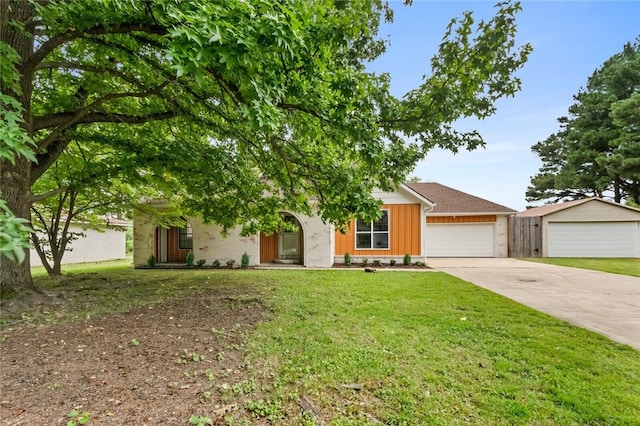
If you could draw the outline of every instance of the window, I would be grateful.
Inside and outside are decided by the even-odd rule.
[[[369,223],[361,222],[356,220],[356,249],[389,249],[389,210],[382,210],[382,216],[379,220]]]
[[[193,247],[193,243],[192,228],[188,223],[184,228],[179,228],[179,249],[183,250],[192,249]]]

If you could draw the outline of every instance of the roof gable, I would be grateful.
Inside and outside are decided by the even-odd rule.
[[[516,216],[521,217],[530,217],[545,216],[563,211],[564,210],[592,202],[607,204],[616,207],[630,210],[631,211],[640,213],[640,209],[635,208],[610,201],[595,197],[579,199],[555,204],[551,204],[533,208],[517,213]]]
[[[490,201],[446,186],[438,183],[432,182],[413,183],[409,182],[404,184],[419,195],[435,204],[434,209],[429,213],[442,214],[453,214],[512,213],[516,213],[516,210]]]

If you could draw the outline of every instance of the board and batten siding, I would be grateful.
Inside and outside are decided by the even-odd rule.
[[[421,239],[422,235],[421,210],[420,204],[385,204],[380,207],[384,210],[389,210],[389,215],[390,227],[389,233],[390,245],[389,249],[355,249],[355,243],[354,222],[352,221],[346,234],[344,234],[339,231],[335,231],[335,256],[343,256],[346,252],[353,256],[367,256],[371,257],[380,256],[402,256],[408,253],[413,256],[417,256],[421,255]]]

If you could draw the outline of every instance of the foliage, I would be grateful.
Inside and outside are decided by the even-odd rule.
[[[219,268],[220,266],[220,261],[217,259],[212,262],[212,267],[215,268]]]
[[[84,425],[88,423],[90,419],[88,412],[85,411],[81,413],[75,409],[68,413],[67,417],[71,419],[67,422],[67,426],[73,426]]]
[[[457,119],[468,116],[485,117],[493,113],[495,100],[516,93],[521,82],[513,73],[524,64],[531,48],[515,46],[515,16],[520,9],[519,3],[499,3],[494,18],[475,23],[470,12],[451,22],[421,84],[401,98],[391,96],[389,75],[368,73],[365,64],[384,53],[385,43],[377,34],[381,17],[391,18],[390,8],[375,0],[273,3],[253,0],[183,2],[174,0],[33,2],[20,0],[0,3],[0,47],[17,53],[9,78],[22,84],[6,94],[18,102],[14,107],[2,107],[3,113],[19,111],[26,134],[33,135],[37,162],[14,170],[23,177],[8,207],[28,202],[29,190],[72,144],[95,143],[113,152],[128,178],[143,177],[162,187],[186,213],[200,213],[205,220],[220,223],[225,230],[243,224],[245,234],[255,234],[258,229],[276,231],[282,223],[279,210],[310,213],[315,207],[323,219],[341,226],[355,217],[371,220],[378,212],[379,202],[370,195],[373,187],[389,189],[401,182],[416,163],[433,145],[453,150],[472,149],[484,144],[476,132],[460,134],[453,129]]]
[[[347,251],[344,255],[344,264],[348,266],[351,265],[352,261],[350,254]]]
[[[407,253],[407,254],[404,255],[403,260],[403,264],[406,265],[410,265],[411,263],[411,255]]]
[[[25,257],[25,250],[28,250],[30,246],[27,236],[33,229],[28,225],[28,221],[22,218],[17,218],[9,209],[5,201],[0,199],[0,257],[4,256],[10,259],[22,262]]]
[[[194,255],[192,251],[191,251],[187,254],[186,259],[186,266],[193,266],[194,262]]]
[[[395,266],[397,262],[395,259],[390,259],[389,263],[390,265],[391,266]]]
[[[154,267],[156,263],[156,260],[155,255],[152,254],[147,258],[147,262],[146,262],[149,267]]]
[[[235,264],[235,260],[234,259],[230,259],[226,261],[226,264],[229,269],[233,269]]]
[[[241,268],[245,269],[246,268],[249,266],[250,259],[248,254],[245,252],[244,252],[241,258]]]
[[[206,260],[204,259],[200,259],[196,262],[196,266],[201,267],[206,263]]]
[[[367,258],[363,258],[362,260],[361,258],[361,265],[362,267],[366,267],[368,264],[368,260]]]
[[[189,419],[189,424],[200,426],[213,425],[213,420],[209,417],[205,416],[201,416],[191,415]]]
[[[640,38],[636,43],[625,45],[623,51],[612,56],[588,79],[586,88],[581,90],[575,97],[576,103],[569,108],[569,116],[558,118],[562,130],[533,146],[531,150],[539,156],[543,164],[539,171],[532,179],[526,194],[528,201],[547,200],[553,202],[596,196],[611,196],[617,203],[627,198],[640,203]]]

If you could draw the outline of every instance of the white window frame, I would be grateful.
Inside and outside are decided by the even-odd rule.
[[[369,231],[358,231],[358,222],[357,218],[354,222],[354,244],[355,250],[390,250],[391,234],[391,230],[390,209],[381,209],[382,212],[386,212],[387,224],[387,231],[374,231],[373,226],[374,222],[369,222]],[[387,234],[387,247],[373,247],[374,239],[374,234]],[[358,247],[358,234],[367,234],[371,236],[371,247]]]

